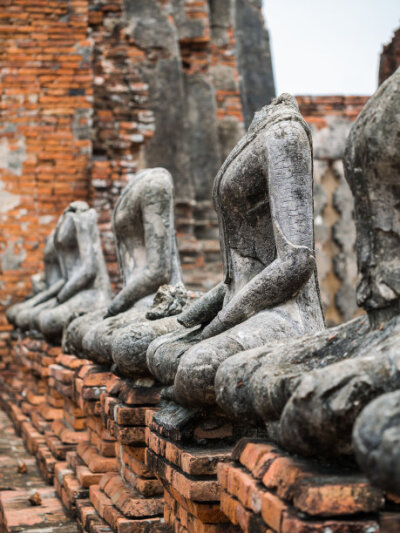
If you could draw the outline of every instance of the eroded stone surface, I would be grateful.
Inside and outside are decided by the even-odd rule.
[[[358,462],[373,484],[396,494],[400,494],[400,462],[399,458],[400,444],[400,391],[384,394],[370,403],[363,409],[354,426],[353,433],[353,442],[355,454]]]

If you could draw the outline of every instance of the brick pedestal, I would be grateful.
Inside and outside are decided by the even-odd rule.
[[[74,356],[62,354],[61,349],[37,339],[26,337],[13,341],[13,361],[0,372],[0,405],[8,413],[27,448],[36,458],[42,477],[55,488],[56,493],[82,532],[93,533],[203,533],[237,532],[256,533],[392,533],[400,530],[400,500],[372,487],[354,465],[325,465],[292,456],[270,443],[251,437],[240,439],[246,429],[223,418],[222,413],[191,413],[178,406],[160,406],[160,387],[150,378],[131,380],[121,379],[105,368]],[[4,513],[10,516],[8,509],[12,502],[4,498]]]
[[[182,532],[191,531],[217,533],[222,532],[237,531],[236,527],[229,523],[227,516],[220,510],[220,489],[217,478],[217,464],[230,460],[232,447],[231,443],[232,429],[230,425],[223,422],[219,424],[210,424],[206,421],[201,421],[196,425],[178,430],[167,429],[164,425],[157,423],[154,417],[154,413],[148,412],[147,419],[147,441],[148,445],[147,456],[147,466],[155,473],[162,483],[164,488],[164,520],[176,532]]]
[[[56,464],[54,481],[57,491],[65,506],[74,514],[84,531],[96,531],[100,528],[120,533],[149,531],[161,524],[163,511],[162,486],[145,464],[145,418],[147,409],[154,410],[159,401],[160,388],[151,380],[145,380],[139,385],[127,380],[122,380],[105,369],[88,361],[65,355],[61,355],[51,369],[51,376],[55,381],[55,388],[66,396],[64,406],[64,416],[62,420],[53,423],[53,439],[58,436],[58,448],[53,440],[53,448],[64,461]]]
[[[270,443],[243,440],[237,445],[232,455],[232,462],[218,464],[218,478],[221,488],[221,509],[229,518],[232,523],[238,525],[243,532],[306,533],[312,532],[351,533],[374,533],[379,531],[388,533],[398,529],[389,529],[395,524],[398,528],[399,512],[394,512],[394,504],[378,489],[371,486],[355,467],[322,466],[314,461],[297,458],[287,454]]]

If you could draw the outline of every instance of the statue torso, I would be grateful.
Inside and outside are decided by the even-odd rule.
[[[142,221],[140,195],[141,191],[142,179],[140,175],[135,178],[133,183],[129,184],[123,192],[115,208],[114,215],[114,229],[119,249],[120,268],[123,274],[124,283],[128,284],[137,269],[144,268],[146,263],[146,255],[143,223]]]
[[[228,291],[231,297],[274,260],[276,256],[276,252],[269,201],[266,160],[262,148],[262,141],[261,137],[256,137],[228,165],[221,179],[219,187],[219,201],[227,237],[225,245],[229,247],[229,251],[231,263],[231,279]]]
[[[158,203],[163,206],[153,223],[161,223],[169,233],[167,237],[170,241],[169,245],[171,266],[171,283],[176,283],[181,280],[179,257],[176,245],[174,224],[173,185],[169,173],[160,167],[143,171],[136,175],[123,191],[115,207],[113,217],[113,230],[116,238],[120,267],[125,285],[129,284],[136,272],[146,268],[148,259],[146,248],[150,244],[146,243],[145,229],[143,221],[143,212],[149,205]]]
[[[72,214],[67,212],[62,218],[61,222],[55,233],[55,246],[57,251],[61,258],[64,272],[63,275],[66,279],[70,279],[75,271],[81,266],[81,262],[76,229]]]
[[[44,265],[46,286],[51,287],[55,283],[61,278],[61,271],[59,262],[57,254],[54,243],[54,231],[49,237],[46,243],[44,251]]]

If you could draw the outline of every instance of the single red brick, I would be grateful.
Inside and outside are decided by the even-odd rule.
[[[286,504],[279,498],[275,495],[267,491],[268,492],[263,493],[261,500],[261,515],[265,523],[275,531],[281,531],[281,526],[283,518],[284,513],[288,508]]]

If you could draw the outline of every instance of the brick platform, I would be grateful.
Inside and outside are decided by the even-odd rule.
[[[215,413],[187,415],[177,405],[172,412],[173,420],[182,417],[183,424],[162,424],[164,405],[158,415],[161,388],[153,379],[127,380],[119,378],[105,368],[62,352],[42,341],[26,337],[12,342],[13,362],[0,372],[0,406],[6,410],[30,453],[35,456],[38,469],[46,482],[55,486],[45,490],[42,510],[32,514],[38,519],[51,511],[56,494],[82,531],[93,533],[229,532],[264,533],[392,533],[400,530],[400,501],[370,486],[354,467],[322,466],[287,454],[274,445],[258,439],[240,439],[245,430]],[[26,515],[26,498],[17,492],[0,493],[0,507],[11,528],[3,531],[17,531],[7,509],[22,509]]]
[[[220,509],[220,488],[217,478],[217,465],[230,459],[232,447],[224,437],[231,436],[231,428],[222,423],[220,426],[207,429],[201,422],[194,427],[171,431],[154,421],[154,413],[148,411],[147,418],[147,464],[150,470],[156,473],[164,487],[164,520],[177,532],[192,531],[216,533],[238,530],[228,520],[226,515]],[[193,435],[198,435],[197,439],[193,439]]]
[[[355,468],[346,467],[321,466],[312,461],[293,457],[271,444],[257,441],[250,441],[246,439],[238,443],[232,454],[232,462],[218,464],[218,478],[221,488],[221,509],[229,518],[231,522],[238,525],[245,532],[306,533],[310,532],[355,533],[393,532],[399,530],[400,508],[380,490],[372,487],[367,481]]]

